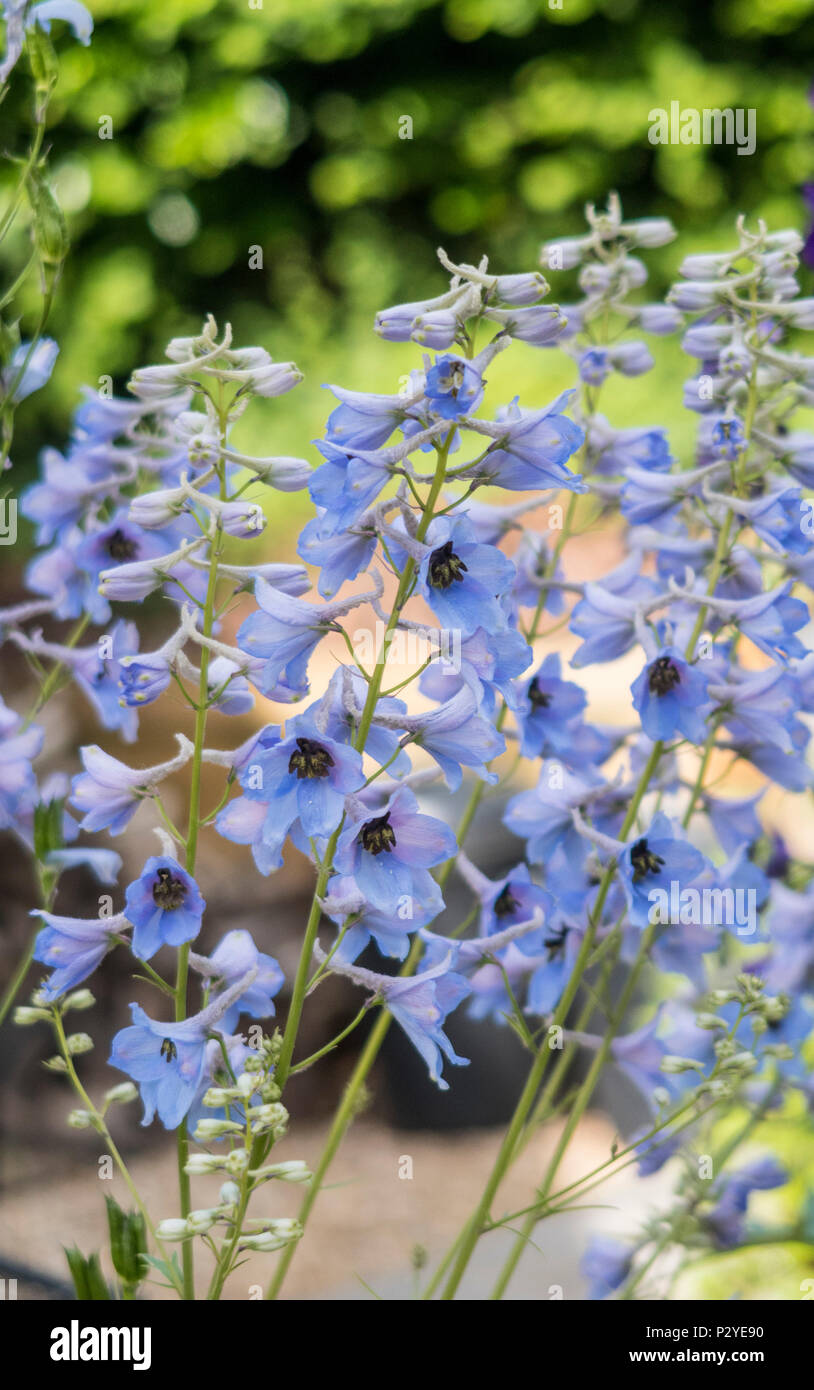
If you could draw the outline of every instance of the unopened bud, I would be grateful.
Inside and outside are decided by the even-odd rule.
[[[182,1240],[191,1234],[186,1220],[179,1218],[169,1218],[160,1222],[156,1229],[156,1234],[159,1239],[169,1241]]]
[[[50,1019],[50,1013],[45,1009],[28,1006],[19,1006],[15,1009],[14,1016],[14,1022],[20,1026],[28,1026],[39,1021]]]
[[[709,1013],[701,1013],[696,1016],[695,1022],[698,1027],[707,1030],[714,1030],[724,1028],[728,1026],[725,1020],[715,1014]]]
[[[197,1125],[194,1137],[199,1142],[205,1142],[222,1137],[228,1134],[243,1133],[243,1127],[236,1122],[226,1120],[210,1119],[200,1119]]]
[[[106,1092],[104,1098],[106,1104],[123,1104],[132,1102],[138,1098],[138,1091],[136,1086],[131,1082],[124,1082],[115,1086]]]
[[[200,1176],[216,1172],[225,1166],[225,1156],[204,1154],[191,1154],[184,1167],[185,1173],[191,1176]]]
[[[699,1072],[703,1072],[703,1067],[701,1063],[694,1059],[685,1058],[668,1054],[663,1057],[661,1061],[660,1068],[663,1072],[670,1074],[678,1074],[693,1070]]]
[[[73,1009],[84,1010],[93,1007],[96,1001],[95,998],[89,989],[82,989],[73,992],[66,997],[64,1003],[64,1010]]]
[[[187,1226],[191,1233],[198,1234],[202,1234],[209,1230],[214,1224],[220,1214],[217,1209],[201,1209],[190,1212],[187,1221]]]
[[[70,1127],[78,1129],[85,1129],[93,1126],[94,1122],[94,1117],[91,1112],[85,1109],[74,1109],[69,1114],[67,1118],[67,1122]]]

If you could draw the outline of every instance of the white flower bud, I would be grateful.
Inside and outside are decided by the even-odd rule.
[[[701,1013],[696,1016],[695,1022],[698,1027],[707,1030],[714,1030],[728,1027],[725,1020],[711,1013]]]
[[[94,1048],[93,1041],[89,1035],[85,1033],[77,1033],[68,1036],[66,1040],[67,1049],[71,1055],[80,1055],[88,1052]]]
[[[191,1176],[200,1176],[209,1174],[217,1171],[225,1166],[226,1156],[217,1155],[201,1154],[191,1154],[184,1167],[185,1173]]]
[[[186,1220],[179,1218],[169,1218],[160,1222],[156,1229],[156,1234],[159,1239],[169,1241],[182,1240],[191,1234]]]
[[[85,1129],[93,1126],[94,1117],[87,1109],[75,1109],[68,1114],[67,1121],[70,1127],[78,1129]]]
[[[65,1011],[72,1009],[85,1010],[93,1007],[96,1001],[95,998],[89,989],[81,989],[71,993],[65,998],[64,1005]]]
[[[187,1221],[187,1225],[190,1232],[197,1234],[202,1234],[209,1230],[214,1224],[220,1214],[217,1209],[201,1209],[190,1212]]]
[[[26,1006],[19,1006],[15,1009],[14,1016],[14,1022],[20,1026],[28,1026],[39,1021],[50,1019],[50,1013],[45,1009]]]
[[[298,1222],[293,1219],[281,1219],[270,1222],[267,1228],[261,1232],[241,1235],[239,1244],[244,1248],[266,1252],[270,1252],[278,1249],[301,1236],[302,1232]]]
[[[213,1119],[201,1119],[198,1123],[194,1136],[197,1141],[202,1143],[219,1138],[231,1133],[243,1133],[243,1126],[233,1121]]]
[[[291,1160],[285,1162],[269,1165],[256,1170],[252,1170],[252,1176],[268,1179],[277,1179],[288,1182],[304,1182],[309,1180],[313,1175],[303,1160]]]
[[[248,1149],[235,1149],[228,1155],[225,1161],[224,1166],[227,1171],[236,1175],[239,1175],[246,1171],[250,1162],[250,1155]]]
[[[222,1205],[235,1206],[240,1200],[240,1189],[237,1183],[233,1181],[227,1181],[221,1186],[219,1194]]]
[[[105,1093],[104,1099],[107,1104],[123,1104],[132,1102],[138,1098],[138,1091],[136,1086],[131,1082],[123,1082],[113,1087]]]
[[[694,1070],[700,1072],[704,1071],[702,1065],[698,1060],[685,1058],[668,1054],[663,1057],[661,1062],[660,1069],[664,1072],[670,1074],[679,1074],[687,1071]]]

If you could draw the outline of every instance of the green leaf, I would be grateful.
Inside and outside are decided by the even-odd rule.
[[[111,1301],[111,1293],[103,1276],[97,1252],[85,1258],[75,1245],[72,1249],[64,1249],[77,1299],[81,1301]]]
[[[51,851],[61,849],[64,843],[63,836],[63,820],[64,798],[56,798],[48,802],[40,802],[35,806],[33,831],[35,856],[41,864],[45,863],[48,855]]]

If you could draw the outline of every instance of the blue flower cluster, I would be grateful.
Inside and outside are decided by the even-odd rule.
[[[637,302],[648,275],[641,253],[673,238],[663,219],[626,222],[616,199],[589,211],[587,235],[543,247],[547,272],[577,271],[578,301],[552,306],[542,273],[500,275],[441,256],[450,287],[434,298],[382,310],[375,328],[384,341],[416,343],[422,357],[397,395],[377,395],[337,386],[315,471],[302,459],[243,455],[229,434],[251,396],[276,396],[297,384],[299,372],[258,348],[236,349],[210,318],[199,335],[170,342],[166,363],[136,372],[129,401],[86,397],[65,458],[51,450],[21,504],[42,546],[26,575],[36,600],[0,615],[5,635],[33,658],[71,672],[105,728],[135,740],[139,709],[179,686],[199,713],[246,714],[259,694],[300,709],[226,752],[180,736],[178,754],[154,768],[132,768],[96,746],[85,748],[70,800],[84,831],[122,833],[144,801],[160,813],[164,844],[127,890],[120,914],[90,923],[44,911],[36,958],[52,970],[44,997],[56,1000],[83,981],[121,940],[145,963],[169,946],[187,955],[205,984],[200,1012],[161,1023],[133,1004],[133,1023],[114,1038],[111,1061],[139,1083],[146,1112],[173,1128],[196,1117],[227,1056],[240,1059],[239,1015],[268,1018],[283,974],[244,932],[230,932],[209,958],[190,955],[205,909],[194,875],[195,842],[203,825],[249,849],[262,875],[278,870],[289,842],[314,862],[317,886],[289,1015],[297,1021],[311,967],[345,977],[393,1015],[443,1088],[442,1062],[462,1063],[445,1031],[447,1017],[463,1000],[473,1016],[509,1020],[534,1051],[548,1023],[564,1024],[580,980],[602,961],[624,961],[630,988],[604,1039],[574,1035],[628,1075],[651,1111],[658,1138],[636,1138],[643,1173],[671,1156],[670,1116],[701,1084],[776,1111],[792,1087],[814,1100],[806,1053],[814,1004],[814,865],[800,865],[756,812],[766,783],[800,794],[814,785],[806,754],[814,705],[814,653],[805,644],[810,612],[800,590],[814,581],[814,435],[797,426],[797,410],[814,404],[814,361],[797,348],[797,331],[814,328],[814,306],[797,295],[798,236],[739,225],[731,251],[687,257],[666,305]],[[663,427],[617,428],[598,409],[616,374],[638,377],[654,364],[644,338],[680,331],[693,366],[684,401],[698,416],[697,454],[690,467],[674,456]],[[439,808],[437,784],[492,786],[508,744],[518,749],[502,820],[518,841],[517,863],[496,881],[479,872]],[[546,406],[491,405],[490,372],[498,354],[518,346],[567,352],[577,385]],[[302,564],[224,562],[223,537],[250,544],[263,531],[265,488],[309,490],[315,513],[298,540]],[[9,716],[0,726],[0,808],[22,835],[37,795],[30,764],[42,736]],[[163,812],[162,782],[191,763],[196,787],[203,761],[221,767],[226,785],[219,807],[180,836]],[[625,725],[601,728],[588,719],[589,691],[563,669],[567,649],[573,674],[626,657],[635,668]],[[626,554],[603,579],[567,578],[565,547],[584,515],[610,517]],[[763,1174],[724,1186],[702,1229],[719,1248],[736,1241],[750,1189],[772,1185]],[[158,649],[141,653],[136,626],[116,609],[161,592],[174,627]],[[472,895],[471,933],[433,930],[453,862]],[[636,1031],[621,1031],[644,967],[668,976],[669,996]],[[108,628],[97,644],[51,644],[28,623],[43,614]],[[631,1276],[629,1254],[604,1246],[590,1262],[594,1289],[607,1294]],[[339,633],[350,655],[312,699],[314,652]],[[757,789],[747,797],[718,795],[718,770],[738,766]],[[251,592],[255,601],[228,643],[217,622],[232,600]],[[356,963],[371,942],[383,959],[407,962],[401,977]],[[547,619],[570,628],[571,646],[540,652]],[[526,514],[565,493],[546,532],[525,525]],[[370,660],[350,620],[380,632]],[[396,681],[399,647],[422,649]],[[279,1068],[284,1082],[294,1040],[287,1028]],[[335,935],[328,952],[319,944],[320,914]],[[484,487],[510,494],[504,502],[474,500]]]

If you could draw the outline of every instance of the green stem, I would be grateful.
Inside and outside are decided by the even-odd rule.
[[[185,868],[190,875],[194,875],[200,819],[200,802],[203,752],[208,714],[208,688],[209,648],[205,645],[201,648],[198,704],[195,721],[189,797],[189,814],[186,841]],[[210,637],[213,625],[222,533],[219,523],[215,528],[212,544],[207,589],[203,613],[202,634]],[[185,1219],[191,1210],[191,1182],[189,1174],[185,1171],[189,1155],[189,1138],[186,1122],[182,1121],[176,1132],[178,1179],[181,1214]],[[178,949],[175,989],[175,1021],[180,1022],[186,1019],[190,945],[186,943]],[[195,1298],[192,1241],[183,1241],[182,1258],[184,1299],[190,1301]]]
[[[59,661],[52,667],[32,705],[23,718],[20,728],[20,732],[27,729],[53,695],[56,689],[65,666],[65,662]],[[76,647],[90,624],[90,616],[86,613],[76,624],[64,645],[67,648],[72,649]]]

